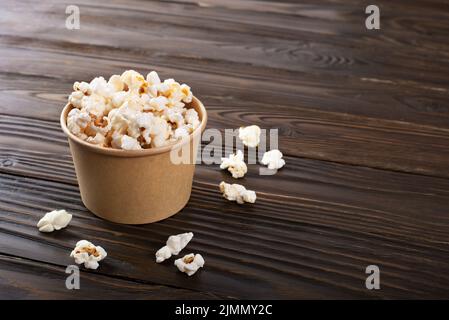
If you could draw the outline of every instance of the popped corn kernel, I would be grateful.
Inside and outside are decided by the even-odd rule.
[[[86,142],[97,145],[101,146],[105,146],[106,142],[106,137],[100,133],[95,133],[97,134],[93,137],[88,137],[86,141]]]
[[[124,72],[123,72],[120,78],[123,82],[125,86],[125,91],[135,92],[139,92],[142,88],[147,86],[145,79],[142,75],[137,72],[133,70],[128,70]]]
[[[70,222],[73,216],[65,210],[55,210],[45,214],[43,218],[41,218],[37,224],[40,232],[52,232],[55,230],[59,230],[66,227]]]
[[[237,154],[230,154],[228,158],[225,157],[220,159],[222,162],[220,166],[221,169],[227,169],[231,173],[233,178],[239,178],[244,177],[247,171],[247,166],[244,161],[244,156],[241,150],[237,150]]]
[[[121,139],[121,149],[126,150],[140,150],[141,148],[141,147],[137,139],[134,138],[127,135],[123,135]]]
[[[71,252],[70,256],[74,258],[77,264],[84,264],[85,268],[90,269],[97,269],[99,266],[99,261],[103,260],[107,256],[107,252],[100,246],[96,246],[90,242],[86,240],[81,240],[77,242],[74,250]]]
[[[261,128],[256,125],[251,125],[253,126],[244,127],[240,127],[239,130],[239,139],[242,140],[243,144],[249,147],[257,147],[259,144],[260,140]]]
[[[256,201],[256,194],[255,192],[251,190],[247,190],[244,186],[237,184],[231,184],[225,183],[224,181],[219,184],[220,191],[223,193],[223,197],[230,201],[235,201],[239,204],[242,204],[246,202],[253,203]]]
[[[268,165],[268,168],[273,170],[282,168],[285,164],[285,160],[282,159],[283,155],[279,150],[275,149],[264,153],[261,162],[264,165]]]
[[[183,249],[184,249],[194,236],[192,232],[188,232],[190,233],[186,233],[170,236],[166,242],[166,245],[160,249],[156,253],[156,263],[160,263],[169,258],[173,255],[177,255]]]
[[[185,114],[185,119],[187,123],[193,126],[193,130],[194,130],[199,126],[200,122],[198,114],[196,110],[192,109],[188,109]]]
[[[204,266],[205,262],[204,258],[199,254],[194,254],[192,253],[187,255],[182,258],[175,260],[174,264],[178,269],[180,271],[185,273],[189,276],[191,276],[197,272],[198,270]]]
[[[84,131],[91,121],[91,117],[90,116],[87,112],[74,108],[68,113],[67,120],[67,126],[70,131],[75,135],[83,139],[87,139],[87,135],[85,135]]]

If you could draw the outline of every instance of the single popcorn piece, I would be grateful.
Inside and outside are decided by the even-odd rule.
[[[199,126],[200,122],[198,114],[195,109],[190,109],[186,111],[185,116],[186,122],[191,125],[192,125],[193,129],[193,130],[197,128]]]
[[[67,120],[67,126],[70,131],[75,135],[81,138],[83,138],[87,139],[87,137],[84,132],[91,121],[91,117],[90,116],[87,112],[81,111],[78,109],[73,109],[68,113]]]
[[[230,201],[235,201],[239,204],[242,204],[246,202],[253,203],[256,201],[256,194],[255,192],[251,190],[247,190],[244,186],[237,184],[229,184],[222,181],[219,186],[220,190],[223,194],[224,198],[225,198]]]
[[[55,230],[59,230],[66,227],[70,222],[73,216],[65,210],[55,210],[45,214],[43,218],[41,218],[37,224],[40,232],[52,232]]]
[[[256,125],[251,125],[253,126],[243,127],[239,128],[239,139],[242,140],[243,144],[249,147],[257,147],[259,144],[260,140],[261,128]]]
[[[244,176],[247,172],[247,166],[244,161],[244,156],[241,150],[238,150],[236,154],[230,154],[228,158],[221,158],[222,164],[221,162],[220,168],[223,169],[228,169],[229,172],[231,172],[233,178],[240,178]]]
[[[201,255],[199,254],[195,254],[191,253],[191,254],[186,255],[182,258],[175,260],[174,264],[177,266],[178,270],[185,273],[189,276],[191,276],[196,273],[199,269],[203,267],[205,263],[205,261]]]
[[[127,135],[123,135],[121,141],[121,149],[126,150],[138,150],[142,149],[137,139],[131,137]]]
[[[160,249],[156,252],[156,263],[160,263],[169,258],[173,255],[177,255],[183,249],[184,249],[194,236],[192,232],[188,232],[190,233],[186,233],[170,236],[167,241],[165,246]]]
[[[75,82],[72,92],[69,97],[68,102],[73,108],[67,116],[67,126],[70,132],[86,142],[103,147],[130,150],[138,150],[164,146],[182,139],[190,135],[201,123],[197,111],[185,104],[192,102],[193,95],[189,86],[185,84],[181,84],[172,79],[161,80],[155,71],[150,72],[146,78],[134,70],[128,70],[119,75],[113,75],[107,80],[102,77],[96,77],[90,83],[84,82]]]
[[[92,243],[86,240],[82,240],[77,243],[75,249],[71,252],[70,256],[74,258],[77,264],[84,264],[85,268],[90,269],[97,269],[99,266],[99,261],[100,261],[107,257],[107,253],[102,247],[93,245]]]
[[[144,77],[140,74],[137,72],[133,70],[126,70],[120,77],[121,80],[130,92],[138,92],[142,90],[143,88],[147,87],[147,84]]]
[[[106,140],[105,136],[100,133],[95,133],[97,134],[93,137],[89,137],[85,140],[88,142],[96,145],[103,146],[105,145]]]
[[[264,165],[268,165],[268,169],[275,170],[282,168],[285,164],[285,160],[282,159],[283,155],[279,150],[275,149],[264,153],[261,162]]]

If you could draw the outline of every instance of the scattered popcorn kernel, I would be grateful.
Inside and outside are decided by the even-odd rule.
[[[251,125],[253,126],[243,127],[239,128],[239,139],[242,140],[243,144],[249,147],[255,147],[259,145],[260,140],[261,128],[256,125]]]
[[[177,255],[189,243],[193,237],[193,232],[188,232],[190,233],[185,233],[172,236],[169,237],[166,243],[166,246],[163,247],[156,252],[156,263],[160,263],[169,258],[173,255]]]
[[[67,127],[75,135],[81,139],[93,144],[104,147],[131,150],[139,150],[144,148],[159,147],[178,140],[191,134],[200,124],[198,113],[193,109],[186,107],[184,103],[190,103],[193,97],[190,87],[185,84],[181,84],[172,79],[167,79],[162,82],[155,71],[150,72],[145,79],[142,75],[133,70],[127,70],[121,75],[112,75],[107,82],[103,77],[96,77],[90,83],[84,82],[75,82],[68,101],[74,108],[69,113],[67,119]]]
[[[170,248],[168,246],[164,246],[156,252],[156,262],[159,263],[160,263],[168,259],[172,256],[172,252]]]
[[[182,258],[175,260],[174,264],[177,266],[178,270],[185,273],[189,276],[191,276],[196,273],[199,269],[203,267],[205,263],[205,261],[201,255],[199,254],[194,254],[192,253],[187,255]]]
[[[86,240],[82,240],[77,243],[75,249],[71,252],[70,256],[74,258],[77,264],[84,264],[85,268],[90,269],[97,269],[99,265],[98,262],[106,258],[107,254],[105,250],[102,247],[93,245],[92,243]]]
[[[268,165],[268,168],[273,170],[282,168],[285,164],[285,160],[282,159],[283,155],[279,150],[275,149],[264,153],[261,163],[264,165]]]
[[[221,182],[219,186],[220,190],[223,194],[224,198],[231,201],[235,201],[239,204],[242,204],[246,202],[253,203],[256,201],[256,194],[255,192],[251,190],[247,190],[244,186],[237,184],[228,184],[224,182]]]
[[[221,162],[220,168],[223,169],[228,169],[229,172],[231,172],[233,178],[240,178],[244,176],[246,174],[247,170],[247,166],[244,161],[244,156],[241,150],[238,150],[236,154],[230,154],[228,158],[221,158],[222,164]]]
[[[73,216],[65,210],[55,210],[45,214],[43,218],[41,218],[37,225],[40,232],[52,232],[55,230],[59,230],[66,227],[70,222]]]

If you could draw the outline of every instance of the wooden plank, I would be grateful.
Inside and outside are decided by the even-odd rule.
[[[449,203],[449,181],[441,179],[303,160],[298,163],[290,163],[291,169],[281,177],[284,182],[291,181],[297,187],[284,197],[275,185],[275,178],[264,184],[258,176],[245,178],[245,184],[258,192],[258,199],[255,205],[241,207],[223,200],[214,182],[221,174],[218,170],[205,181],[196,180],[189,204],[181,213],[163,222],[142,226],[121,226],[98,219],[85,210],[80,201],[77,186],[8,175],[1,176],[0,208],[2,252],[64,266],[70,262],[67,253],[78,239],[86,238],[104,245],[110,253],[108,263],[98,272],[192,289],[209,291],[226,296],[242,298],[361,297],[446,297],[448,281],[445,272],[449,266],[443,257],[447,254],[449,220],[446,213]],[[191,230],[197,235],[189,247],[190,251],[203,253],[207,261],[207,268],[196,278],[188,279],[176,273],[171,264],[155,265],[153,255],[168,235]],[[49,235],[40,234],[34,225],[43,213],[54,208],[65,208],[74,213],[75,217],[70,228],[61,232]],[[364,288],[364,268],[370,264],[379,265],[382,271],[382,292],[370,292]],[[55,172],[55,177],[64,175]]]
[[[446,53],[447,35],[432,22],[447,19],[447,13],[434,4],[421,9],[419,17],[412,15],[417,22],[416,28],[405,28],[393,13],[401,6],[400,12],[413,14],[417,6],[406,7],[388,2],[382,4],[388,25],[380,36],[367,32],[355,10],[360,4],[348,1],[344,6],[330,2],[326,8],[313,3],[289,4],[266,3],[256,6],[256,2],[242,3],[233,1],[226,4],[208,2],[203,4],[174,2],[170,3],[149,2],[144,5],[137,1],[93,5],[89,2],[79,2],[83,9],[83,29],[71,31],[61,27],[61,14],[66,4],[56,1],[52,4],[20,5],[5,1],[4,27],[0,36],[1,54],[4,58],[0,63],[0,84],[5,89],[0,92],[0,113],[55,121],[74,80],[91,79],[98,74],[109,75],[131,67],[143,72],[155,68],[164,76],[171,76],[189,83],[208,108],[210,118],[209,127],[226,128],[231,121],[243,125],[263,122],[269,128],[281,128],[281,150],[288,155],[431,175],[448,177],[449,95],[446,77],[449,67]],[[28,29],[13,21],[33,19],[41,22]],[[426,34],[430,26],[434,35],[430,40]],[[154,39],[158,39],[158,47],[147,45]],[[196,24],[200,16],[204,25],[201,29]],[[116,20],[123,21],[119,29],[112,22]],[[204,32],[205,28],[214,32]]]
[[[383,28],[375,33],[364,28],[364,6],[357,1],[294,2],[254,1],[116,1],[102,4],[80,0],[82,28],[74,32],[64,28],[66,2],[58,0],[42,3],[4,0],[0,20],[0,211],[0,291],[11,290],[11,297],[37,296],[36,288],[43,283],[42,272],[49,281],[42,295],[66,297],[59,287],[63,275],[58,274],[71,261],[68,254],[78,239],[86,238],[107,248],[109,256],[97,272],[83,272],[92,296],[117,289],[117,295],[105,293],[105,297],[174,297],[282,298],[447,298],[449,282],[447,258],[449,238],[449,180],[437,177],[449,177],[449,109],[447,4],[435,1],[380,1]],[[198,166],[190,203],[181,213],[165,221],[145,226],[122,226],[92,216],[81,203],[67,144],[58,124],[59,113],[74,80],[87,80],[98,75],[108,76],[130,68],[145,72],[156,68],[163,77],[173,77],[190,84],[209,110],[209,126],[222,130],[230,125],[262,124],[266,128],[280,128],[280,149],[286,154],[287,166],[273,176],[259,176],[255,165],[241,182],[258,193],[257,204],[241,206],[223,200],[216,187],[221,180],[232,181],[218,166]],[[190,279],[177,272],[171,262],[157,266],[153,255],[169,235],[190,230],[196,235],[189,249],[205,254],[206,268]],[[71,227],[53,234],[40,234],[34,225],[47,210],[66,208],[75,214]],[[374,292],[364,289],[366,265],[380,265],[382,290]],[[368,167],[416,173],[410,174],[374,169]]]
[[[110,299],[121,299],[138,300],[149,299],[153,300],[158,299],[170,300],[175,299],[215,299],[219,297],[209,294],[152,284],[138,283],[118,278],[112,278],[92,272],[87,272],[81,268],[80,273],[80,288],[77,290],[68,290],[65,285],[65,281],[69,275],[65,273],[65,268],[36,261],[10,256],[0,254],[0,298],[9,300],[12,299],[39,299],[68,299],[72,300],[77,299],[93,299],[97,300]]]
[[[357,165],[438,176],[449,177],[449,130],[397,122],[389,122],[357,117],[332,114],[332,119],[328,114],[323,116],[321,113],[304,110],[300,116],[292,115],[289,109],[279,109],[279,114],[273,115],[266,106],[251,105],[244,107],[229,107],[224,112],[221,106],[208,106],[209,121],[208,128],[218,128],[222,131],[232,123],[234,127],[264,122],[264,129],[280,128],[279,148],[286,155],[339,162]],[[66,140],[56,120],[42,120],[23,117],[0,115],[0,141],[4,149],[24,149],[68,153]],[[53,113],[58,114],[61,109],[55,108]],[[254,112],[255,107],[260,111]]]

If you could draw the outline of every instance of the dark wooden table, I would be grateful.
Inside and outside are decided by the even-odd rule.
[[[381,9],[381,30],[365,29],[365,7],[372,2],[351,0],[325,1],[157,1],[117,0],[102,4],[87,0],[67,1],[1,1],[0,21],[0,298],[111,298],[148,299],[175,298],[449,298],[449,4],[443,1],[374,1]],[[209,128],[222,129],[254,124],[280,130],[280,147],[288,164],[274,176],[260,176],[255,165],[241,182],[259,195],[256,204],[242,206],[223,200],[217,186],[220,181],[234,181],[216,166],[197,165],[191,201],[181,213],[162,222],[140,226],[119,225],[96,218],[82,204],[67,142],[57,121],[73,82],[118,73],[131,68],[145,74],[154,68],[165,78],[172,77],[190,85],[209,110]],[[203,253],[207,266],[191,278],[177,271],[171,262],[156,265],[154,254],[169,235],[190,231],[196,233],[188,251]],[[97,271],[82,270],[80,291],[65,289],[65,267],[73,262],[68,255],[79,239],[87,239],[106,248],[109,255]],[[63,207],[75,215],[69,228],[50,234],[39,233],[35,225],[45,212]],[[77,4],[81,12],[81,30],[65,29],[66,5]],[[373,264],[380,267],[381,290],[365,289],[365,267]]]

